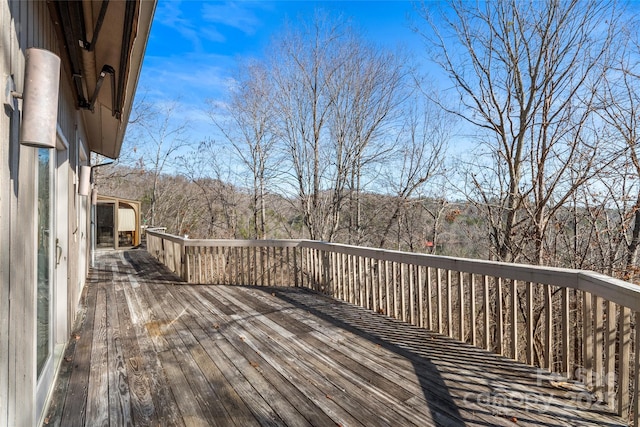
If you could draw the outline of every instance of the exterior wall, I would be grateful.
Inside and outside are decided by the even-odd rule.
[[[41,414],[37,413],[36,332],[37,240],[37,180],[38,164],[37,149],[18,145],[21,102],[18,109],[14,111],[5,106],[0,117],[0,426],[33,426],[39,423]],[[58,123],[59,140],[68,144],[58,171],[62,185],[57,191],[67,200],[59,200],[54,193],[58,219],[67,221],[66,226],[60,228],[64,235],[55,236],[63,242],[60,263],[66,270],[62,279],[54,283],[55,307],[62,307],[62,313],[54,322],[54,344],[66,343],[85,278],[87,263],[78,261],[87,254],[81,252],[88,238],[86,197],[76,195],[77,166],[81,161],[79,143],[83,139],[81,118],[76,110],[68,73],[61,69]],[[0,82],[4,100],[4,88],[8,76],[13,76],[17,92],[23,92],[24,52],[29,47],[40,47],[61,55],[46,1],[0,0]],[[59,362],[54,360],[54,373]],[[44,397],[48,392],[48,387],[44,387]],[[57,155],[54,149],[50,155]]]

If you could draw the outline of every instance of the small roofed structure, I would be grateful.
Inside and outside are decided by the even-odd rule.
[[[121,198],[101,195],[98,194],[95,207],[94,235],[95,237],[95,248],[108,248],[117,249],[129,247],[134,247],[140,245],[141,234],[140,217],[140,202]]]

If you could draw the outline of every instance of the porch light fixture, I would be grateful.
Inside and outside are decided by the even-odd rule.
[[[35,48],[28,48],[25,53],[25,64],[24,87],[22,95],[12,91],[12,96],[22,99],[22,121],[20,131],[20,144],[33,147],[54,149],[56,145],[56,128],[57,120],[60,71],[60,58],[51,52],[46,50]]]
[[[115,163],[111,161],[91,166],[85,165],[80,166],[79,177],[78,194],[82,196],[89,196],[91,189],[91,184],[93,181],[93,169],[96,168],[109,165]]]
[[[82,196],[88,196],[90,191],[91,183],[91,166],[82,165],[80,168],[79,179],[78,194]]]

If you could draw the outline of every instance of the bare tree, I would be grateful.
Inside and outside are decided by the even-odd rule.
[[[162,184],[161,178],[175,159],[179,150],[187,146],[189,142],[187,135],[188,125],[187,121],[178,121],[176,117],[179,106],[178,100],[165,104],[152,104],[145,102],[135,104],[133,117],[140,118],[129,126],[130,137],[135,141],[134,149],[139,154],[138,166],[152,175],[152,179],[148,194],[149,210],[147,219],[149,224],[156,226],[158,205],[167,194]]]
[[[604,91],[599,94],[603,106],[601,117],[610,129],[611,135],[607,156],[611,162],[611,168],[607,169],[606,174],[601,174],[601,183],[606,190],[609,201],[608,206],[613,207],[617,217],[615,229],[617,235],[611,236],[612,241],[620,241],[625,251],[620,257],[624,260],[618,268],[618,275],[628,280],[636,280],[640,274],[638,267],[638,253],[640,249],[640,186],[638,182],[640,175],[640,154],[638,146],[640,142],[640,62],[638,58],[640,47],[637,30],[632,27],[621,27],[619,31],[626,36],[626,43],[623,48],[618,50],[615,63],[608,74]]]
[[[343,64],[329,83],[329,89],[332,102],[332,112],[329,126],[336,168],[333,201],[331,205],[331,213],[334,227],[338,227],[344,209],[348,218],[348,243],[360,244],[363,238],[361,195],[365,188],[364,175],[368,175],[367,183],[375,179],[374,169],[388,160],[393,149],[393,137],[401,123],[402,107],[411,91],[407,84],[410,71],[408,58],[398,53],[387,51],[365,43],[351,34],[345,43],[346,47]],[[345,191],[349,194],[345,210],[341,202],[345,196]]]
[[[396,108],[400,102],[403,80],[406,74],[399,57],[366,45],[351,29],[339,20],[334,20],[318,11],[312,21],[297,28],[290,28],[276,40],[268,65],[275,88],[273,100],[277,118],[278,135],[290,166],[289,172],[295,185],[297,199],[306,230],[312,239],[332,240],[340,225],[348,185],[359,191],[359,182],[365,162],[376,157],[375,141],[382,137],[385,128],[396,116]]]
[[[446,150],[449,142],[450,128],[441,111],[428,101],[422,103],[416,100],[408,106],[404,128],[398,132],[398,142],[394,148],[397,155],[396,161],[390,162],[390,167],[387,172],[389,187],[393,196],[393,207],[380,236],[379,247],[385,247],[391,231],[414,201],[413,197],[427,186],[436,177],[444,173]],[[401,243],[398,236],[397,244]]]
[[[202,210],[200,226],[195,234],[203,238],[245,238],[250,236],[240,236],[239,223],[243,220],[242,191],[232,184],[236,181],[234,172],[231,166],[234,160],[225,146],[221,146],[214,141],[210,140],[200,142],[196,148],[185,155],[178,157],[177,161],[180,166],[181,174],[197,187],[199,196],[196,205]]]
[[[209,101],[211,108],[210,115],[215,124],[234,148],[242,163],[252,174],[252,201],[254,238],[263,239],[267,237],[266,222],[266,205],[265,190],[268,180],[274,171],[271,163],[276,158],[274,150],[276,141],[276,136],[274,126],[274,112],[270,101],[274,95],[272,82],[269,77],[268,71],[263,63],[252,61],[241,66],[240,76],[232,90],[228,104],[221,106],[213,101]]]
[[[597,139],[592,135],[593,94],[601,81],[616,26],[617,13],[614,2],[552,0],[541,2],[524,2],[517,0],[476,3],[452,0],[447,11],[434,19],[427,3],[419,11],[429,24],[428,30],[422,32],[432,50],[432,57],[452,82],[459,105],[440,104],[449,112],[461,118],[474,129],[488,159],[483,162],[471,161],[468,178],[473,190],[473,201],[483,207],[490,226],[490,238],[495,257],[505,261],[515,261],[522,257],[533,263],[547,262],[544,240],[551,217],[593,173]]]

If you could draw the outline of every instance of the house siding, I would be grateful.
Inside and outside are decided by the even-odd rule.
[[[41,414],[37,413],[36,394],[37,385],[36,360],[37,220],[37,178],[38,164],[37,149],[19,145],[19,133],[21,101],[18,110],[14,111],[3,105],[0,122],[0,426],[33,426],[39,424]],[[78,196],[76,190],[79,143],[87,140],[81,133],[82,126],[71,88],[71,78],[63,66],[61,71],[58,122],[59,133],[68,143],[68,159],[62,165],[58,172],[67,176],[67,200],[55,200],[68,214],[68,227],[62,227],[67,235],[66,251],[61,260],[67,266],[67,282],[54,285],[67,288],[66,313],[58,324],[54,338],[57,343],[66,342],[86,275],[86,262],[78,262],[81,256],[86,260],[86,253],[81,253],[80,248],[86,248],[88,236],[87,221],[79,221],[81,217],[87,218],[89,205],[85,196]],[[45,1],[0,0],[0,77],[3,91],[8,76],[13,76],[17,92],[22,92],[24,80],[24,51],[31,47],[43,48],[60,55],[60,45]],[[78,228],[84,222],[85,229]]]

